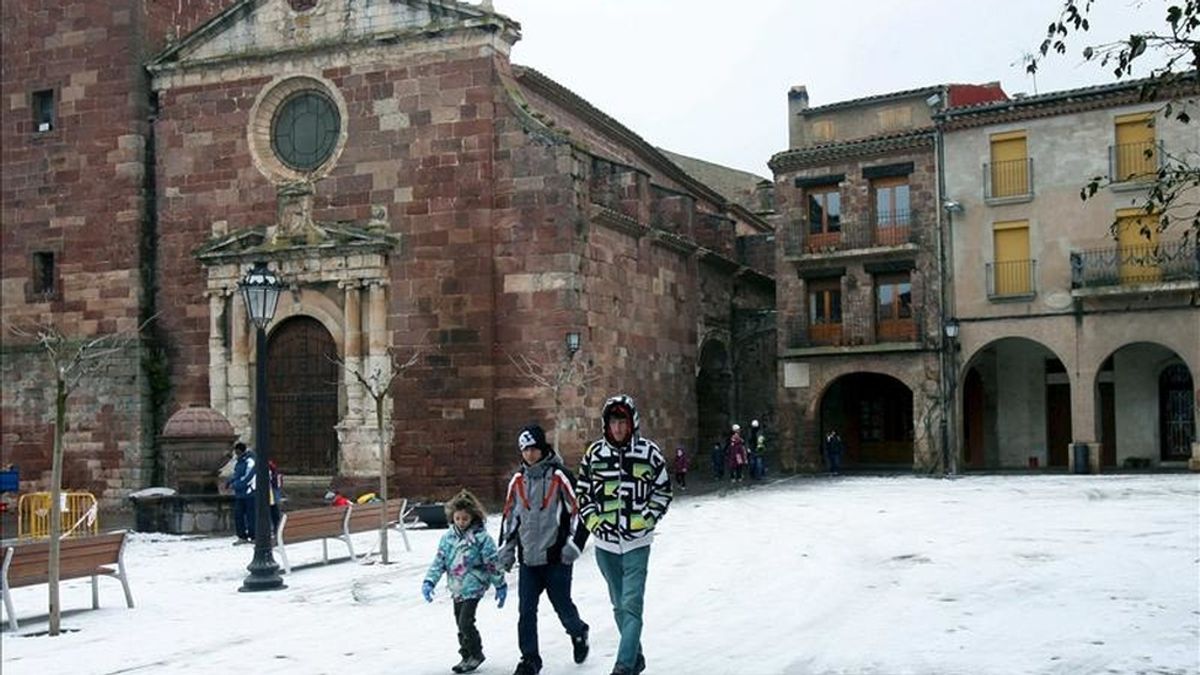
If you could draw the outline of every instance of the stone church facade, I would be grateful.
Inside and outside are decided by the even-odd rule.
[[[73,405],[67,464],[68,480],[111,501],[154,481],[160,469],[155,435],[169,413],[192,404],[213,407],[252,443],[256,349],[236,283],[254,261],[266,261],[287,285],[269,329],[267,369],[273,456],[298,480],[370,482],[379,471],[374,399],[355,373],[396,380],[384,404],[389,473],[401,495],[438,498],[464,485],[494,495],[516,460],[512,440],[520,426],[534,419],[547,426],[571,462],[599,430],[596,415],[606,395],[628,391],[640,402],[643,429],[665,447],[709,444],[732,419],[774,418],[774,288],[771,265],[750,264],[772,234],[763,219],[694,178],[634,133],[548,77],[508,61],[520,25],[485,6],[426,1],[246,0],[187,16],[96,19],[114,34],[162,35],[169,24],[183,37],[160,49],[125,50],[113,60],[146,65],[144,79],[126,81],[121,98],[137,104],[95,113],[112,118],[113,130],[97,128],[90,140],[107,150],[82,156],[90,115],[65,112],[92,109],[89,88],[68,68],[58,80],[31,84],[37,69],[5,66],[4,104],[36,122],[37,85],[59,95],[57,141],[23,125],[5,123],[4,321],[54,321],[82,337],[133,328],[152,315],[140,348]],[[3,408],[4,462],[19,462],[32,489],[50,469],[45,380],[36,376],[37,353],[6,333]],[[32,25],[43,19],[6,4],[6,10]],[[579,335],[578,353],[563,348],[567,334]],[[71,170],[90,177],[73,184]]]

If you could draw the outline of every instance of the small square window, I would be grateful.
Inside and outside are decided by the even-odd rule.
[[[41,133],[47,132],[52,130],[54,126],[54,90],[41,90],[33,93],[32,102],[34,128],[36,132]]]
[[[33,257],[33,288],[35,293],[41,295],[50,295],[55,292],[56,284],[55,254],[51,252],[34,252]]]

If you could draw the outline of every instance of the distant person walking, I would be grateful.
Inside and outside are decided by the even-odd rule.
[[[751,457],[750,462],[750,469],[751,477],[755,480],[762,480],[766,473],[766,453],[767,447],[766,432],[758,420],[753,420],[751,424],[751,436],[748,445]]]
[[[748,461],[747,447],[741,435],[741,426],[735,423],[726,445],[727,464],[730,474],[731,482],[740,482],[743,478],[743,470]]]
[[[283,499],[282,482],[282,477],[274,460],[269,460],[268,462],[270,493],[269,494],[269,505],[272,524],[272,534],[275,535],[278,531],[282,516],[281,507]]]
[[[585,453],[580,466],[577,491],[582,521],[595,539],[597,565],[606,581],[620,637],[616,660],[611,675],[634,675],[645,670],[645,658],[642,651],[643,607],[650,549],[655,527],[666,513],[672,498],[669,469],[658,445],[640,435],[638,414],[632,398],[626,394],[608,398],[602,410],[603,438],[592,443]]]
[[[684,447],[679,445],[676,450],[673,467],[676,483],[680,489],[686,490],[687,486],[686,483],[687,475],[690,465],[690,460]]]

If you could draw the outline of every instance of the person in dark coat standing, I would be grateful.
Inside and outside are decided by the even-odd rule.
[[[757,418],[751,422],[749,431],[747,435],[747,448],[749,455],[751,479],[760,480],[765,476],[765,433]]]
[[[711,462],[713,477],[718,482],[724,480],[725,452],[720,442],[713,444],[711,451]]]
[[[842,457],[845,451],[845,443],[836,430],[831,430],[826,437],[823,444],[827,464],[827,468],[830,473],[836,475],[840,472]]]
[[[255,536],[255,454],[240,440],[233,446],[236,459],[233,474],[226,482],[227,487],[231,487],[234,494],[234,525],[239,544],[253,541]]]

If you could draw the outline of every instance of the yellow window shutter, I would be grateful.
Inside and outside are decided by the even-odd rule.
[[[1124,209],[1117,212],[1117,236],[1120,259],[1120,278],[1122,283],[1153,283],[1161,280],[1162,275],[1158,247],[1158,214],[1146,214],[1142,209]]]
[[[1114,179],[1120,181],[1142,178],[1153,174],[1157,168],[1157,151],[1152,113],[1140,113],[1131,115],[1123,115],[1115,118]]]
[[[1027,145],[1024,131],[991,135],[991,149],[992,197],[1003,197],[1029,194],[1028,178]]]
[[[994,233],[994,291],[996,295],[1019,295],[1031,292],[1030,267],[1031,269],[1028,221],[1007,221],[995,223],[993,227]]]

